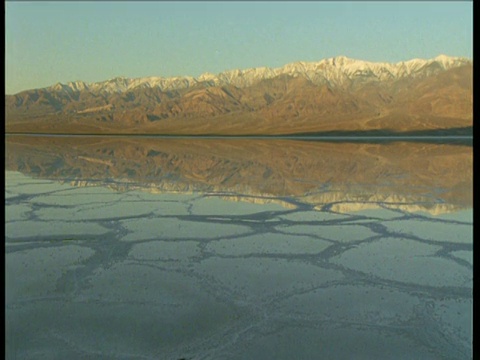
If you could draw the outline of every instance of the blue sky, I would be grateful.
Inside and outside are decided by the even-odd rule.
[[[12,94],[23,90],[49,86],[59,82],[82,80],[88,82],[101,81],[118,76],[130,77],[199,75],[205,72],[217,73],[230,69],[266,66],[277,67],[296,61],[318,61],[325,58],[342,55],[361,60],[395,62],[417,58],[431,58],[441,54],[473,58],[473,1],[412,1],[400,2],[326,1],[208,2],[167,1],[130,2],[126,1],[82,2],[78,1],[62,2],[24,2],[6,1],[6,94]]]

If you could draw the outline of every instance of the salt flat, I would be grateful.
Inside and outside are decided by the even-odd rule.
[[[466,201],[470,195],[467,185],[452,191],[453,176],[439,186],[375,186],[390,179],[390,174],[368,178],[367,174],[360,174],[365,183],[360,194],[343,179],[327,184],[309,182],[306,194],[287,192],[278,194],[267,178],[263,180],[263,193],[253,186],[228,188],[182,183],[183,192],[171,178],[154,183],[142,183],[139,178],[114,180],[54,179],[6,170],[6,256],[6,358],[91,359],[310,359],[315,358],[360,359],[400,358],[431,359],[470,359],[472,350],[473,268],[473,211]],[[335,188],[335,196],[329,199],[327,188]],[[436,158],[436,171],[440,171],[442,162]],[[229,178],[216,168],[219,178]],[[274,177],[273,184],[280,183],[281,177]],[[312,174],[304,166],[305,178]],[[342,201],[341,188],[348,192]],[[176,181],[185,182],[179,174]],[[461,148],[458,154],[467,157]]]

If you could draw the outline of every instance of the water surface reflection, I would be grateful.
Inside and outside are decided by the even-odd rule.
[[[457,208],[472,207],[472,147],[467,145],[408,142],[378,143],[332,142],[319,142],[270,139],[265,140],[243,139],[179,139],[84,137],[15,137],[7,137],[6,168],[39,178],[66,181],[78,186],[104,185],[121,190],[142,189],[153,192],[194,192],[222,194],[260,200],[272,199],[296,201],[318,207],[333,206],[345,209],[350,203],[369,204],[388,203],[402,205],[414,204],[439,212]]]
[[[472,149],[469,145],[410,142],[375,143],[319,142],[293,140],[40,137],[7,136],[6,143],[6,293],[7,358],[47,358],[246,359],[379,358],[471,359],[472,317]]]

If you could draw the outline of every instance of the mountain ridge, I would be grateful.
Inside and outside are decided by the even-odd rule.
[[[56,84],[42,88],[25,90],[12,95],[20,94],[26,91],[37,90],[71,91],[76,92],[86,90],[113,92],[123,92],[144,86],[149,87],[158,87],[163,90],[178,89],[195,85],[199,83],[212,82],[217,86],[231,84],[241,87],[249,86],[254,82],[285,74],[290,75],[296,74],[309,75],[316,73],[327,73],[326,79],[334,86],[340,74],[359,76],[359,72],[371,70],[380,80],[390,76],[395,80],[418,72],[422,67],[434,64],[440,64],[444,70],[454,67],[473,63],[470,59],[463,57],[451,57],[443,54],[431,59],[413,59],[396,63],[380,62],[372,62],[350,58],[343,55],[324,59],[317,62],[309,62],[301,61],[293,62],[277,68],[261,67],[228,70],[215,74],[207,72],[196,77],[190,76],[173,76],[169,77],[153,76],[132,78],[119,76],[102,81],[88,83],[80,80]],[[240,77],[247,78],[252,82],[242,82]],[[319,82],[314,77],[311,82]],[[335,73],[333,69],[340,70]]]
[[[264,67],[241,70],[231,70],[214,75],[206,73],[196,77],[150,77],[131,79],[119,77],[102,82],[88,84],[81,81],[56,84],[46,88],[29,90],[6,96],[6,132],[18,132],[127,133],[240,135],[245,134],[284,134],[305,132],[386,130],[397,131],[427,130],[469,127],[473,125],[473,63],[470,59],[441,55],[429,60],[417,59],[396,63],[375,63],[352,59],[342,56],[322,60],[318,62],[296,62],[274,69]]]

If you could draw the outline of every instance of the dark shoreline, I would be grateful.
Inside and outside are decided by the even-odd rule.
[[[335,131],[311,133],[299,133],[280,135],[225,135],[211,134],[195,135],[173,134],[151,134],[129,133],[45,133],[23,132],[5,132],[5,136],[60,137],[116,137],[120,138],[125,137],[134,138],[185,139],[263,139],[261,140],[272,139],[299,140],[308,141],[343,142],[387,142],[402,141],[417,142],[440,143],[457,143],[463,145],[473,145],[473,127],[430,130],[419,131],[397,132],[386,130],[354,131]]]
[[[421,138],[444,137],[469,138],[473,138],[473,126],[456,128],[404,131],[400,132],[386,129],[384,130],[344,130],[317,132],[309,132],[282,134],[236,134],[238,135],[209,133],[205,134],[183,134],[127,133],[102,133],[98,132],[86,133],[72,133],[68,132],[62,133],[32,132],[5,132],[5,135],[16,135],[61,136],[118,136],[141,137],[155,137],[210,138],[291,138]]]

